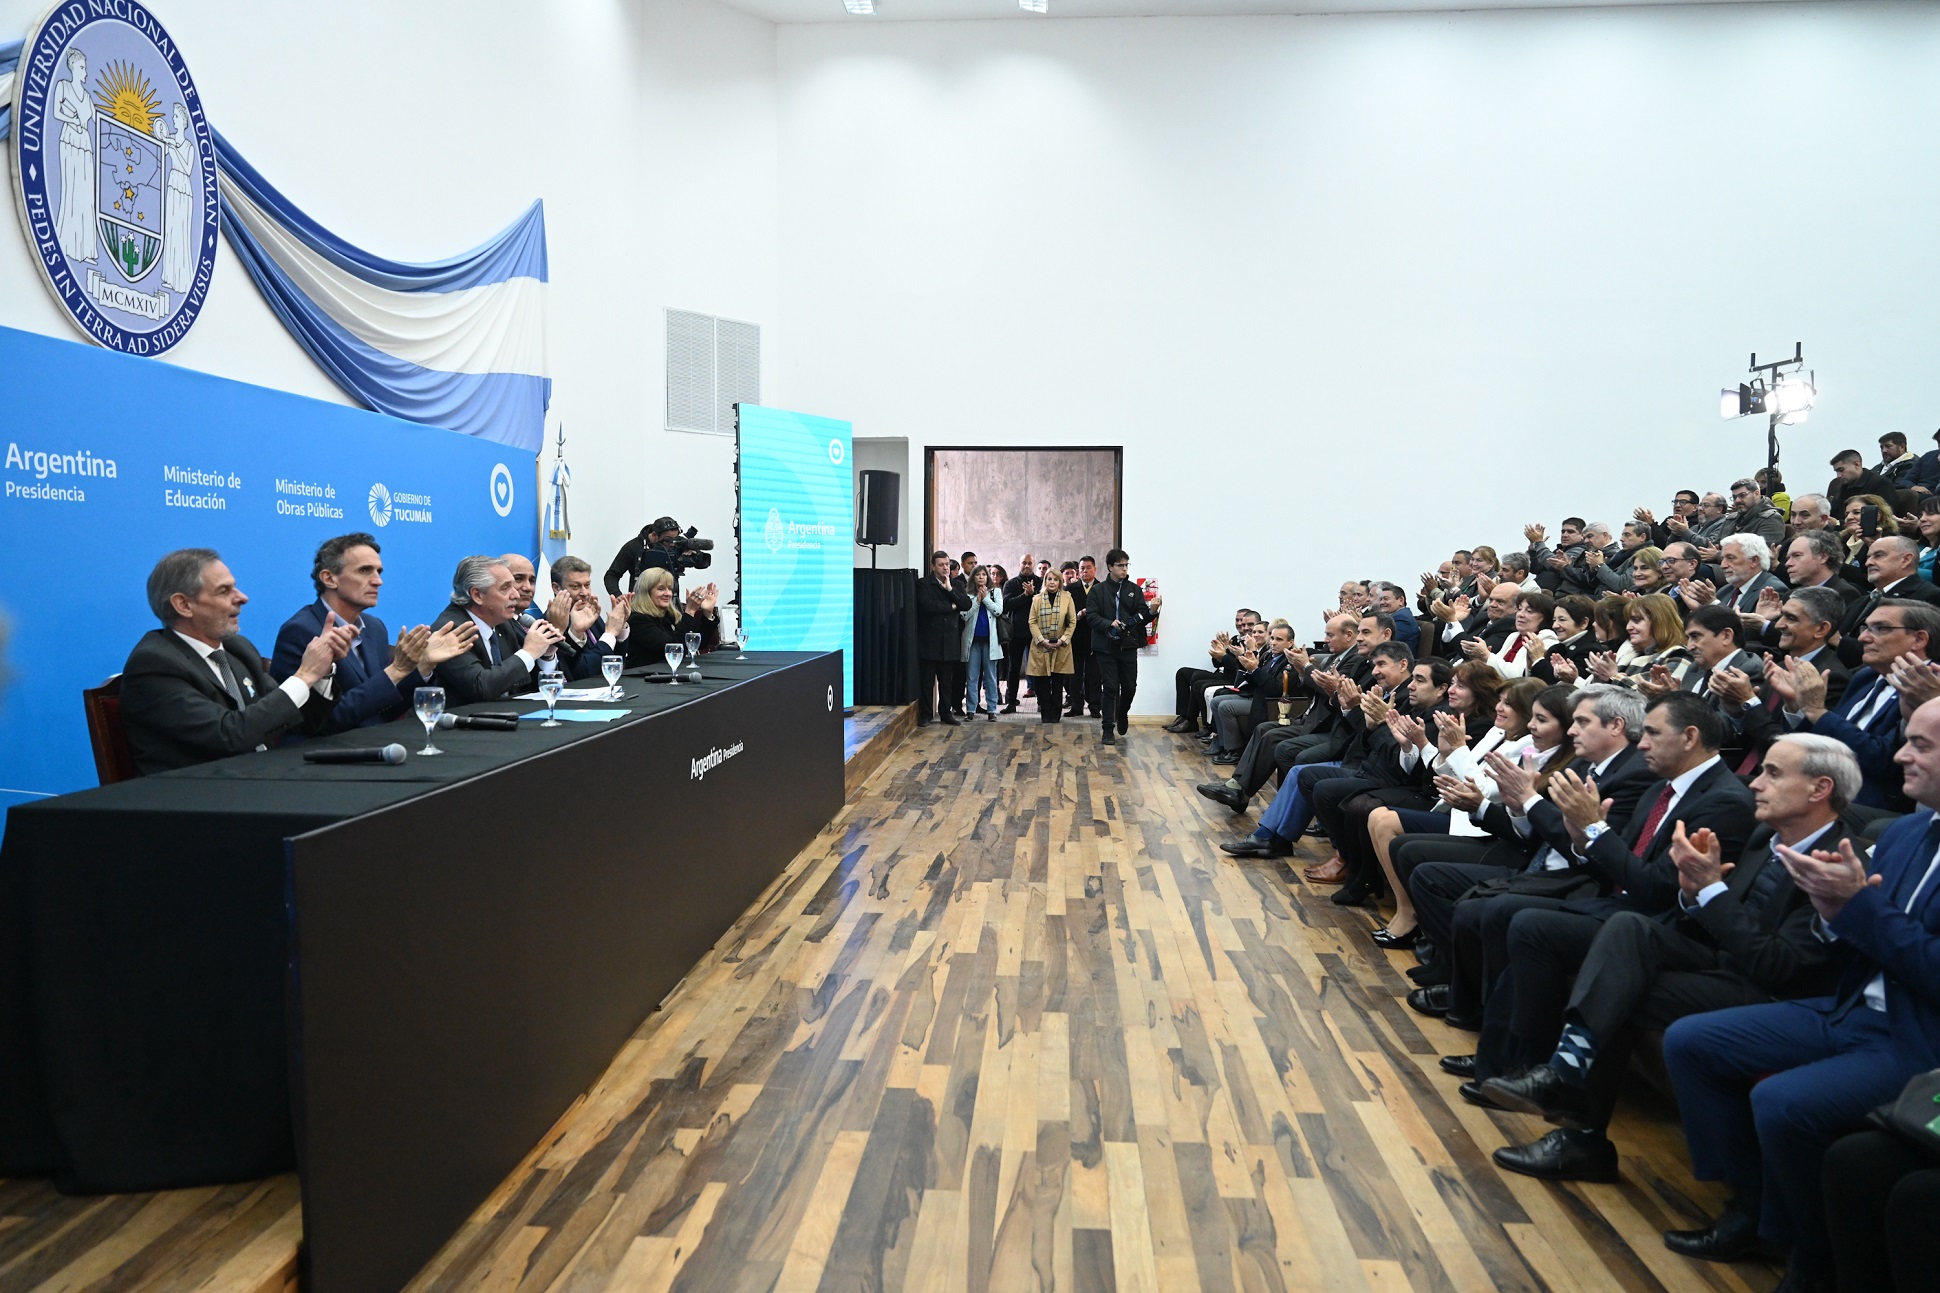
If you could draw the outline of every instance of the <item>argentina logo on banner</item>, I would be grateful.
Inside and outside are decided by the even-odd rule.
[[[46,285],[82,332],[100,345],[136,355],[161,354],[183,339],[201,308],[213,273],[219,220],[216,157],[213,138],[193,81],[172,36],[138,0],[71,0],[50,10],[24,42],[14,80],[10,155],[21,222]]]

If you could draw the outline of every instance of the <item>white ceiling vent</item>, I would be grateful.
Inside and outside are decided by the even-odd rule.
[[[666,312],[666,426],[668,430],[727,435],[735,431],[734,404],[760,402],[760,325],[670,308]]]

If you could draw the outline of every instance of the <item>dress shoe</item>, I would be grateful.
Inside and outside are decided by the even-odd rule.
[[[1474,1078],[1477,1057],[1473,1054],[1466,1055],[1446,1055],[1439,1058],[1438,1066],[1445,1073],[1467,1079]]]
[[[1346,884],[1331,896],[1331,900],[1334,904],[1349,907],[1368,907],[1373,905],[1374,897],[1372,888],[1357,881]]]
[[[1340,884],[1345,882],[1347,877],[1345,865],[1337,855],[1320,866],[1308,868],[1304,873],[1304,878],[1310,882],[1326,884]]]
[[[1447,967],[1438,962],[1415,966],[1406,972],[1410,980],[1421,986],[1433,986],[1437,984],[1447,984],[1450,979],[1450,973]]]
[[[1236,764],[1240,758],[1239,752],[1221,751],[1212,754],[1211,761],[1214,765],[1223,766],[1230,766]]]
[[[1422,936],[1419,926],[1400,935],[1393,934],[1388,928],[1375,930],[1372,935],[1372,940],[1377,946],[1391,950],[1407,950],[1413,948]]]
[[[1215,738],[1216,733],[1210,729],[1194,738],[1202,744],[1210,745]],[[1070,716],[1079,716],[1075,712]]]
[[[1491,1158],[1500,1167],[1523,1175],[1554,1181],[1616,1182],[1619,1178],[1618,1155],[1615,1145],[1597,1131],[1559,1128],[1528,1145],[1502,1147],[1495,1150]],[[1481,1088],[1486,1096],[1495,1097],[1499,1090],[1492,1079]]]
[[[1465,1015],[1451,1011],[1442,1016],[1443,1023],[1448,1026],[1459,1030],[1480,1033],[1482,1026],[1482,1020],[1479,1014],[1474,1016]]]
[[[1200,795],[1229,807],[1233,812],[1245,812],[1249,801],[1247,797],[1223,782],[1201,784],[1195,787]]]
[[[916,725],[919,728],[924,728],[930,725],[933,720],[924,718],[926,719],[919,719]]]
[[[1720,1262],[1732,1262],[1759,1255],[1762,1250],[1758,1232],[1759,1209],[1755,1202],[1740,1194],[1731,1200],[1714,1223],[1701,1229],[1666,1231],[1663,1236],[1666,1247],[1680,1255],[1696,1259]]]
[[[991,711],[986,711],[985,714],[986,720],[990,722],[995,722],[997,718],[996,712]]]
[[[957,726],[961,725],[961,721],[956,717],[950,714],[946,714],[941,717],[940,722],[945,725],[952,726]]]
[[[1173,723],[1167,725],[1165,731],[1178,734],[1194,734],[1197,730],[1197,721],[1193,719],[1182,719],[1176,719]]]
[[[1411,990],[1405,999],[1409,1007],[1419,1013],[1433,1017],[1444,1017],[1448,1010],[1451,992],[1449,985],[1443,984]]]
[[[1458,1094],[1467,1102],[1486,1109],[1500,1109],[1479,1083],[1471,1080],[1462,1083],[1458,1088]]]
[[[1102,744],[1106,746],[1116,746],[1115,734],[1107,728],[1102,735]]]
[[[1580,1127],[1587,1116],[1587,1093],[1583,1088],[1567,1081],[1551,1064],[1544,1061],[1517,1074],[1491,1078],[1485,1084],[1497,1103],[1518,1112],[1543,1116],[1550,1121]]]
[[[1129,730],[1129,715],[1121,715],[1117,722],[1117,730],[1120,735],[1127,735]]]
[[[1291,845],[1276,838],[1264,841],[1251,837],[1242,840],[1220,845],[1221,850],[1232,856],[1274,858],[1291,856],[1292,850]]]

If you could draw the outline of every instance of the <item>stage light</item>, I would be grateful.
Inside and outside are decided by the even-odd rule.
[[[1795,425],[1806,420],[1815,401],[1816,390],[1809,380],[1793,374],[1781,379],[1768,391],[1765,403],[1768,411],[1774,415],[1782,425]]]
[[[1019,0],[1020,9],[1027,12],[1047,15],[1049,11],[1049,0]]]
[[[1750,361],[1751,381],[1720,390],[1720,415],[1728,419],[1764,413],[1768,418],[1768,466],[1778,466],[1778,427],[1796,425],[1806,421],[1816,401],[1816,372],[1805,373],[1801,343],[1795,343],[1795,354],[1787,359],[1759,365],[1754,351]]]
[[[859,16],[868,16],[874,13],[874,0],[844,0],[845,8],[849,14]]]

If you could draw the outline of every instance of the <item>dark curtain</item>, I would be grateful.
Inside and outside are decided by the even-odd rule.
[[[859,706],[901,705],[914,702],[918,691],[916,620],[914,597],[917,574],[913,569],[879,570],[858,568],[854,572],[854,703]]]

